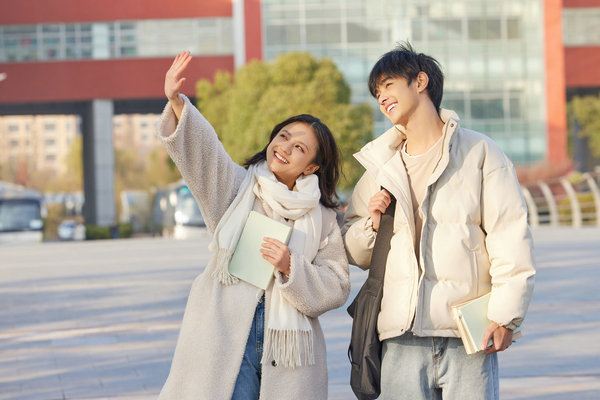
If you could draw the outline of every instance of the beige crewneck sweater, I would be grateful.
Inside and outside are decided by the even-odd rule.
[[[443,134],[433,146],[428,149],[425,153],[417,155],[411,155],[406,152],[406,140],[401,147],[401,156],[407,172],[410,188],[415,226],[415,239],[414,246],[417,259],[420,263],[419,245],[422,228],[423,215],[420,209],[425,194],[427,183],[439,160],[440,160],[442,152]]]

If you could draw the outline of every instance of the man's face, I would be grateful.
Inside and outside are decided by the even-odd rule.
[[[377,87],[376,96],[380,107],[380,111],[395,125],[399,125],[406,126],[418,103],[417,79],[414,79],[409,86],[407,79],[400,77],[383,76]]]

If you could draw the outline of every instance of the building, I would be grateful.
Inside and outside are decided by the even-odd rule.
[[[156,125],[160,116],[156,114],[120,114],[113,117],[113,141],[115,149],[127,149],[132,150],[143,156],[147,155],[161,145],[156,135]]]
[[[371,67],[380,55],[394,47],[397,42],[409,39],[418,50],[431,54],[439,60],[447,74],[443,106],[456,109],[465,125],[492,136],[517,164],[532,164],[544,160],[557,164],[567,159],[566,95],[600,87],[600,71],[592,67],[600,56],[600,46],[597,22],[600,11],[600,0],[386,0],[180,0],[175,8],[157,0],[125,0],[102,2],[83,2],[76,0],[17,1],[0,0],[0,73],[6,74],[0,84],[0,116],[15,113],[48,113],[70,107],[83,117],[83,133],[94,146],[102,146],[101,122],[115,114],[160,112],[163,104],[162,81],[173,56],[181,50],[191,50],[196,57],[187,74],[194,79],[211,78],[218,69],[232,70],[252,59],[272,60],[284,51],[308,51],[315,55],[333,58],[353,89],[353,102],[375,101],[368,94],[366,80]],[[387,124],[377,112],[376,133],[384,130]],[[194,85],[187,84],[187,95],[194,95]]]
[[[67,174],[67,167],[65,159],[71,148],[72,143],[80,133],[79,118],[74,115],[32,115],[30,116],[8,116],[0,117],[0,159],[0,164],[16,167],[19,162],[23,162],[33,170],[49,172],[49,176]]]

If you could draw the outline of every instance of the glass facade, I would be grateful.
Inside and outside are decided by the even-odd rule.
[[[394,47],[396,43],[408,39],[418,51],[432,55],[441,63],[445,76],[445,88],[442,106],[457,111],[462,125],[489,135],[498,143],[515,163],[530,163],[543,159],[546,153],[546,123],[543,31],[544,27],[543,5],[541,0],[522,1],[518,0],[457,0],[450,2],[441,0],[262,0],[263,16],[264,57],[268,60],[276,58],[278,54],[290,51],[308,51],[318,57],[324,56],[333,59],[344,74],[352,89],[353,102],[370,102],[377,111],[377,104],[368,92],[367,81],[370,69],[380,56]],[[378,134],[391,126],[378,110],[375,130]]]
[[[600,46],[600,29],[597,28],[600,26],[600,8],[568,8],[563,10],[563,40],[565,46]]]
[[[176,19],[57,24],[48,24],[13,26],[0,26],[0,62],[46,61],[51,60],[95,59],[136,58],[173,56],[182,48],[189,49],[194,55],[212,55],[233,54],[232,18],[201,18],[199,19]]]

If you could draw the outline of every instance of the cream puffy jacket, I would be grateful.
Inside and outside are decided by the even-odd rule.
[[[365,269],[369,267],[375,236],[368,212],[368,201],[383,186],[397,198],[393,235],[385,273],[382,306],[378,319],[378,332],[381,340],[395,337],[411,329],[418,336],[459,337],[450,309],[452,304],[492,291],[487,318],[504,326],[525,316],[533,290],[535,272],[532,240],[527,221],[527,211],[512,164],[494,142],[484,135],[459,127],[458,118],[454,112],[442,109],[441,118],[445,122],[442,156],[427,184],[426,192],[421,208],[423,219],[419,265],[415,254],[413,213],[408,178],[399,150],[405,138],[400,128],[394,127],[362,148],[354,157],[367,169],[355,188],[346,216],[343,232],[349,262]]]

